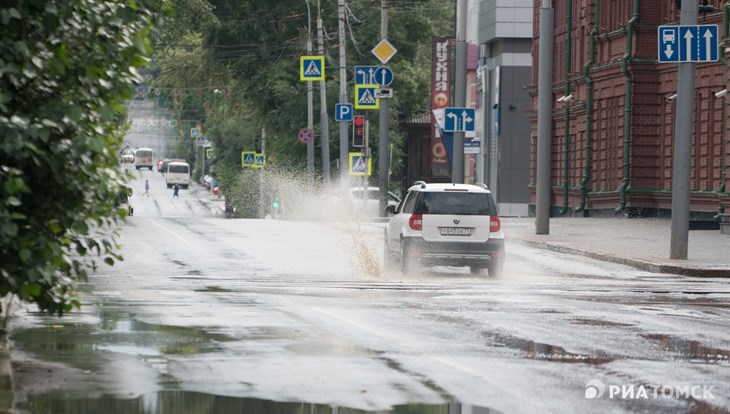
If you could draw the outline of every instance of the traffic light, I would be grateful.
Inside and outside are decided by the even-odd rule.
[[[273,199],[272,206],[274,210],[278,210],[280,206],[280,199],[278,196],[274,196]]]
[[[353,118],[353,147],[363,147],[364,143],[365,129],[365,117],[362,115],[355,115]]]

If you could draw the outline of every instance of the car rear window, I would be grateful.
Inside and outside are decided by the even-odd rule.
[[[168,168],[168,172],[171,173],[179,173],[188,174],[189,170],[189,169],[188,165],[178,164],[170,164]]]
[[[489,193],[463,192],[421,192],[414,213],[419,214],[450,215],[497,215],[497,210],[494,201]]]

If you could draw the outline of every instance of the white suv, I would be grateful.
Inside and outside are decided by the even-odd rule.
[[[400,262],[401,271],[407,272],[418,265],[469,266],[472,273],[481,273],[487,268],[490,276],[497,276],[501,274],[504,262],[504,235],[494,202],[488,189],[485,185],[451,184],[429,184],[419,181],[408,189],[407,194],[397,207],[388,206],[387,212],[394,214],[385,229],[384,258],[386,268]]]

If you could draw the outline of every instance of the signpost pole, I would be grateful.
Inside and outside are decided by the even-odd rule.
[[[260,174],[259,195],[259,217],[264,219],[265,213],[265,193],[264,189],[265,183],[265,168],[261,168]],[[265,159],[266,155],[266,135],[265,130],[266,129],[262,128],[261,145],[261,152]]]
[[[330,180],[330,161],[329,138],[329,131],[326,98],[326,83],[323,76],[320,85],[320,124],[323,178],[325,183]],[[317,0],[317,17],[318,47],[318,54],[324,57],[324,50],[323,33],[320,0]]]
[[[536,189],[536,209],[535,234],[549,234],[551,198],[551,153],[552,131],[552,118],[553,46],[553,31],[554,13],[551,0],[543,0],[540,12],[540,39],[545,40],[539,42],[538,95],[537,148]]]
[[[465,107],[466,99],[466,70],[467,56],[466,33],[467,12],[468,4],[467,0],[457,0],[456,55],[455,63],[454,102],[454,107]],[[464,183],[464,142],[465,132],[454,132],[452,156],[453,161],[452,170],[452,183]]]
[[[688,249],[688,235],[690,215],[690,193],[692,134],[695,94],[695,62],[681,62],[679,67],[676,110],[675,115],[675,139],[673,155],[672,201],[670,252],[670,259],[687,259]],[[697,0],[682,0],[680,20],[680,25],[695,25],[697,21],[697,15],[698,7]]]
[[[387,196],[389,188],[389,172],[390,168],[389,161],[389,138],[388,134],[389,128],[389,107],[390,99],[382,99],[381,105],[379,109],[379,159],[378,163],[379,191],[379,215],[384,212],[387,204]],[[388,35],[388,4],[387,0],[382,0],[381,5],[381,39],[387,39]]]
[[[339,102],[341,104],[347,103],[346,84],[346,72],[345,23],[345,0],[338,0],[338,6],[339,22],[338,26],[339,46],[340,93]],[[340,169],[340,179],[343,180],[349,179],[348,167],[349,161],[348,154],[349,150],[348,139],[347,122],[341,121],[339,126],[340,139],[339,143],[340,147],[339,163]]]
[[[314,140],[313,140],[306,144],[307,148],[307,173],[309,185],[313,185],[314,177]],[[313,88],[312,81],[308,80],[307,83],[307,129],[308,127],[311,131],[313,127]],[[310,14],[309,3],[307,0],[308,22],[308,35],[306,47],[307,51],[307,55],[311,55],[312,51],[311,26],[310,25]]]

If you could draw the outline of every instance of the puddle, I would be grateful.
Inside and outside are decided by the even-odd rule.
[[[97,325],[74,323],[53,323],[43,327],[14,331],[12,337],[15,345],[21,349],[52,360],[61,353],[69,364],[81,369],[93,369],[95,358],[89,358],[94,354],[100,354],[107,351],[136,356],[182,355],[220,351],[220,343],[235,340],[227,335],[211,333],[199,328],[151,324],[133,319],[114,319],[130,315],[124,312],[107,312],[102,322]]]
[[[564,348],[558,346],[527,340],[513,336],[490,332],[484,332],[483,336],[487,338],[489,342],[488,345],[495,347],[505,347],[519,350],[524,353],[520,356],[526,359],[540,360],[552,362],[599,364],[611,363],[615,358],[609,356],[601,353],[594,355],[579,354],[567,352]]]
[[[573,323],[581,325],[597,326],[602,327],[630,327],[634,325],[616,322],[594,319],[577,318],[573,320]]]
[[[206,286],[203,288],[194,290],[197,292],[202,292],[221,293],[225,293],[234,292],[233,290],[217,286]]]
[[[347,414],[373,413],[384,414],[410,414],[414,413],[431,414],[464,413],[500,413],[487,407],[467,406],[454,402],[434,405],[420,404],[395,405],[392,409],[372,411],[330,405],[301,402],[280,402],[251,398],[241,398],[186,391],[161,391],[127,399],[110,397],[73,399],[62,394],[37,397],[19,405],[21,412],[65,414],[119,413],[130,414],[188,414],[233,413],[262,414],[274,413],[281,414],[330,414],[334,413]]]
[[[694,363],[708,363],[726,365],[730,365],[730,350],[725,350],[709,347],[695,340],[687,340],[673,336],[660,334],[649,334],[647,335],[640,335],[644,338],[653,341],[658,342],[662,349],[677,357],[675,361]]]

